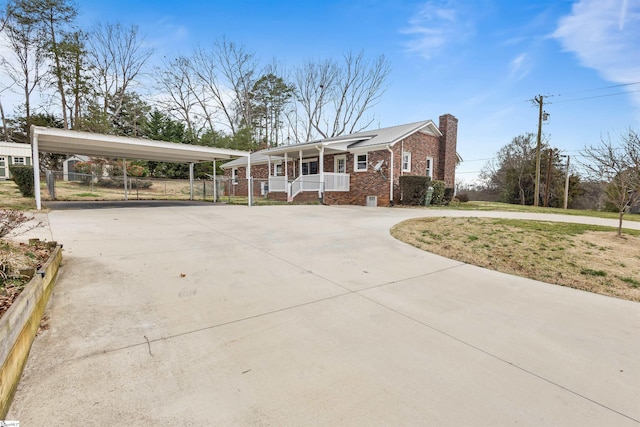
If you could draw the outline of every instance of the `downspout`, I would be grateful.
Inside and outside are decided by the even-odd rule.
[[[394,178],[394,155],[393,150],[392,150],[390,145],[387,145],[387,149],[390,153],[390,189],[389,188],[390,194],[390,204],[393,205],[394,196],[393,192]]]

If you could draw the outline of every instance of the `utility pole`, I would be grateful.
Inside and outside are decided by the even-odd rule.
[[[542,125],[543,109],[544,97],[541,95],[538,96],[533,99],[539,106],[539,111],[538,130],[537,137],[536,160],[536,168],[534,196],[534,206],[538,207],[539,203],[539,192],[540,178],[541,146],[541,133]]]
[[[543,112],[544,98],[541,94],[536,97],[534,97],[533,101],[538,104],[539,108],[538,129],[537,137],[536,160],[536,168],[534,198],[534,206],[539,206],[540,190],[540,173],[541,151],[542,123],[548,119],[549,114],[544,111]]]

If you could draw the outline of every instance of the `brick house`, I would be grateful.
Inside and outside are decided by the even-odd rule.
[[[262,195],[275,200],[299,201],[320,200],[326,204],[380,205],[385,206],[400,202],[399,177],[403,175],[421,175],[444,181],[446,186],[453,188],[455,181],[455,170],[458,160],[456,151],[457,137],[457,119],[449,114],[440,116],[438,126],[429,120],[308,142],[265,149],[251,155],[251,178],[254,196]],[[225,175],[229,180],[229,191],[246,196],[248,179],[246,157],[229,162],[222,166]]]

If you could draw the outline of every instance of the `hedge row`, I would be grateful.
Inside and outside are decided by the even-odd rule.
[[[428,177],[424,176],[414,176],[406,175],[400,177],[399,181],[400,189],[402,196],[402,204],[411,205],[424,205],[428,189],[432,186],[433,190],[431,204],[438,205],[449,204],[453,197],[454,192],[453,188],[445,188],[445,181],[437,180],[432,180]]]
[[[427,190],[431,180],[425,176],[420,176],[404,175],[399,178],[400,189],[402,196],[402,204],[411,205],[424,205]]]
[[[12,165],[9,167],[11,175],[14,181],[18,186],[21,192],[24,197],[34,197],[34,174],[33,167],[29,166],[20,166]]]

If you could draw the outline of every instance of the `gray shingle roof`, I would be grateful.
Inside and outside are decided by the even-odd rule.
[[[307,142],[276,147],[264,150],[251,154],[251,160],[252,164],[268,163],[268,155],[274,156],[281,155],[287,152],[295,152],[302,149],[322,145],[326,147],[339,147],[345,151],[357,151],[370,149],[379,146],[392,145],[418,131],[423,131],[438,137],[442,135],[437,126],[430,120],[417,122],[378,129],[365,131]],[[246,165],[246,158],[240,158],[224,164],[223,168],[237,167]]]

